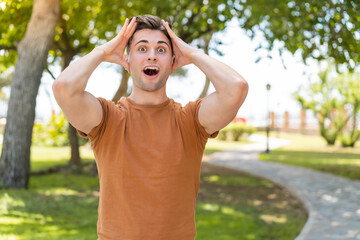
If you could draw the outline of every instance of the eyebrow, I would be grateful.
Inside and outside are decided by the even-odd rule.
[[[135,45],[136,45],[143,42],[144,43],[149,43],[149,41],[147,40],[142,40],[138,41]],[[168,43],[162,40],[160,40],[156,43],[161,44],[162,44],[162,43],[167,45],[169,47]]]

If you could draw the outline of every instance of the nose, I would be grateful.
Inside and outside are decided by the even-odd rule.
[[[152,61],[156,61],[157,60],[156,53],[155,49],[152,48],[149,52],[148,56],[148,60],[150,61],[154,60]]]

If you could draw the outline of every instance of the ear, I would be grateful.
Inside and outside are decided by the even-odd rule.
[[[175,56],[173,56],[172,60],[172,64],[174,64],[175,60]]]

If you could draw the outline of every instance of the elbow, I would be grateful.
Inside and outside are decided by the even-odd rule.
[[[67,96],[71,95],[69,91],[68,90],[67,83],[60,79],[56,79],[52,85],[52,89],[55,97],[56,99],[62,96]]]
[[[244,101],[248,93],[249,86],[247,82],[243,79],[241,79],[237,81],[236,82],[232,89],[233,90],[232,93],[231,98],[234,103],[240,107]]]
[[[233,88],[234,92],[233,90],[235,96],[241,96],[245,95],[246,97],[249,87],[248,82],[242,78],[240,78],[240,79],[236,81],[235,86]]]
[[[238,86],[239,84],[238,88],[240,92],[247,92],[249,88],[248,82],[246,80],[242,79],[239,81],[238,82]]]
[[[62,92],[65,87],[64,84],[65,86],[64,82],[60,81],[62,80],[57,79],[53,82],[52,87],[52,88],[54,95],[58,95],[61,91]]]

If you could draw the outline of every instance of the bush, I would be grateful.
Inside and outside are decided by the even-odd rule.
[[[344,133],[340,135],[340,140],[342,147],[354,147],[357,140],[359,139],[360,135],[360,131],[356,131],[352,133],[348,132],[344,132]]]
[[[244,123],[231,123],[220,131],[218,135],[218,139],[224,141],[228,140],[229,138],[233,141],[240,141],[243,136],[249,136],[255,132],[256,131],[255,127],[250,126]]]
[[[227,136],[228,130],[224,128],[225,129],[220,130],[218,135],[217,138],[218,140],[225,141],[227,140]]]
[[[35,124],[33,129],[32,144],[39,146],[49,146],[56,147],[65,146],[69,146],[68,133],[68,123],[65,117],[62,113],[58,116],[53,116],[49,123],[45,124]],[[82,145],[86,144],[88,140],[84,138],[80,138],[79,144]]]

